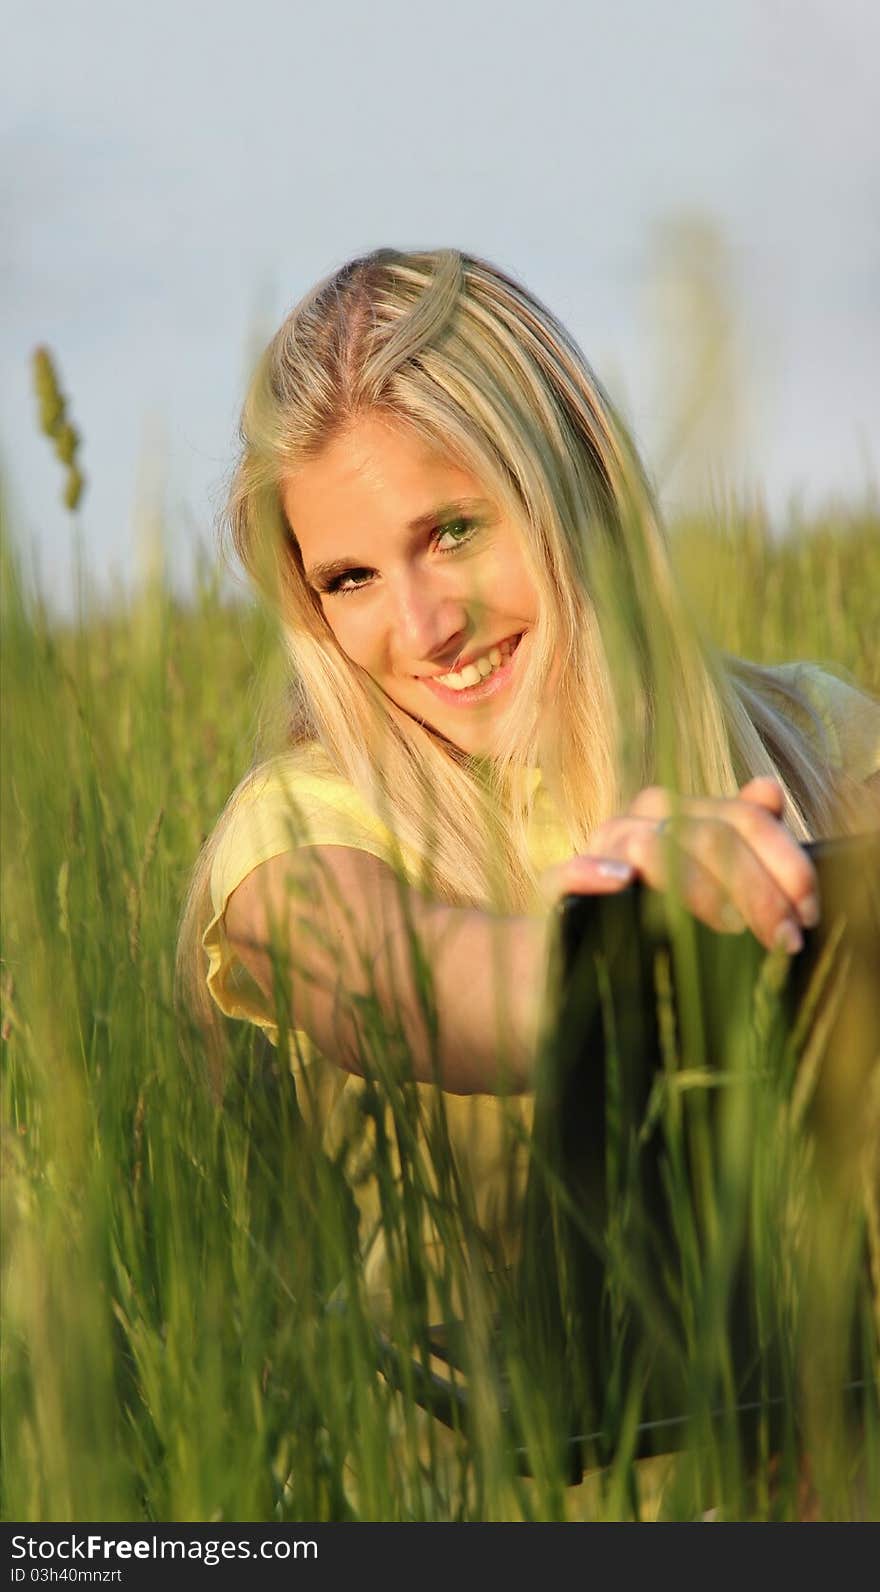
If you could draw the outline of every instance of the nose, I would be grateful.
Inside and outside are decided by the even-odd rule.
[[[449,589],[449,584],[432,571],[410,570],[403,574],[395,585],[393,596],[393,624],[396,660],[402,667],[425,662],[446,662],[461,646],[468,631],[468,610],[462,594]]]

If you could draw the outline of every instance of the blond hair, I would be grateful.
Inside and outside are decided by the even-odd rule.
[[[282,737],[287,751],[318,741],[332,770],[350,782],[408,848],[426,860],[426,883],[439,899],[517,909],[534,901],[535,877],[526,842],[530,784],[522,772],[540,765],[575,849],[644,785],[660,781],[685,794],[731,795],[751,775],[772,774],[785,788],[785,817],[798,838],[829,831],[834,815],[835,780],[794,720],[814,717],[809,703],[768,669],[715,653],[700,640],[677,589],[656,504],[625,428],[572,338],[543,305],[510,276],[476,256],[451,250],[405,252],[383,249],[348,263],[316,285],[286,318],[260,360],[241,415],[241,454],[226,509],[225,527],[243,567],[279,617],[291,671],[291,707]],[[527,668],[503,723],[504,754],[488,762],[470,757],[389,701],[343,654],[304,575],[298,547],[281,505],[282,481],[366,413],[378,413],[449,454],[480,478],[520,531],[540,605]],[[204,1025],[215,1015],[205,985],[200,935],[209,920],[212,859],[253,769],[230,799],[194,866],[177,941],[179,988]],[[561,661],[550,712],[544,691],[554,655]]]

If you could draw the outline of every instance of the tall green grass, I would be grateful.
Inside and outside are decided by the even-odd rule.
[[[566,1390],[536,1358],[503,1274],[497,1277],[448,1158],[441,1105],[424,1124],[427,1152],[417,1150],[392,1035],[376,1035],[373,1084],[347,1144],[331,1160],[303,1128],[289,1071],[250,1025],[226,1025],[223,1097],[210,1088],[202,1041],[172,1003],[172,970],[177,912],[198,846],[249,761],[261,696],[254,680],[278,680],[275,635],[258,610],[226,601],[206,565],[186,606],[156,584],[110,614],[85,594],[74,621],[53,620],[25,581],[8,527],[2,540],[3,822],[3,1517],[18,1520],[243,1520],[563,1518],[573,1510],[561,1444]],[[880,1418],[870,1389],[850,1411],[821,1350],[854,1327],[877,1368],[877,1304],[840,1241],[859,1242],[865,1217],[857,1202],[823,1224],[805,1171],[806,1139],[777,1094],[742,1105],[737,1103],[704,1140],[709,1192],[697,1196],[671,1150],[669,1174],[683,1247],[681,1312],[693,1351],[680,1453],[659,1505],[668,1518],[689,1518],[712,1506],[725,1518],[791,1516],[798,1510],[798,1453],[806,1440],[824,1513],[880,1515]],[[831,659],[880,692],[877,597],[880,586],[880,515],[871,501],[774,538],[760,509],[729,511],[722,525],[691,522],[675,531],[676,557],[708,631],[725,647],[756,659]],[[744,1452],[725,1379],[724,1273],[745,1222],[788,1315],[789,1400],[781,1439]],[[383,1191],[383,1215],[398,1268],[390,1338],[407,1347],[400,1393],[377,1374],[380,1352],[362,1288],[346,1164],[366,1147]],[[427,1282],[448,1299],[464,1292],[470,1413],[458,1442],[423,1417],[407,1367],[427,1362]],[[637,1368],[614,1389],[600,1475],[582,1508],[602,1519],[637,1514],[657,1477],[632,1464],[644,1384]],[[450,1243],[440,1263],[419,1253],[417,1212],[427,1199]],[[798,1300],[844,1288],[817,1344]],[[389,1096],[405,1167],[402,1185],[393,1184],[379,1101]],[[626,1253],[611,1242],[610,1293],[626,1298]],[[760,1012],[730,1064],[747,1069],[761,1040]],[[531,1477],[517,1475],[515,1445],[526,1449]],[[505,1397],[514,1412],[512,1440],[500,1412]],[[663,1109],[681,1113],[680,1084]]]

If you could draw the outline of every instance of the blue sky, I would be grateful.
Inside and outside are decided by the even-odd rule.
[[[740,411],[727,464],[741,482],[761,482],[776,509],[796,490],[809,502],[861,490],[877,473],[880,347],[880,150],[873,112],[880,54],[880,9],[870,0],[679,0],[518,6],[510,0],[446,0],[442,8],[400,0],[323,7],[271,0],[154,0],[150,7],[8,0],[0,99],[4,203],[0,247],[3,300],[0,459],[19,537],[38,555],[43,585],[56,605],[70,606],[71,523],[59,503],[60,471],[35,426],[28,356],[39,341],[53,347],[84,444],[89,487],[80,518],[87,559],[102,585],[136,577],[143,526],[164,505],[168,566],[185,589],[196,540],[207,546],[234,454],[236,420],[252,352],[314,279],[369,247],[456,245],[487,256],[519,276],[563,318],[622,404],[671,507],[678,488],[666,465],[683,310],[657,282],[663,225],[682,213],[707,216],[726,242]]]

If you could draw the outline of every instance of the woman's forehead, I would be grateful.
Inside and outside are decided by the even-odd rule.
[[[286,475],[282,482],[282,499],[291,524],[314,525],[351,514],[411,519],[431,511],[434,497],[440,500],[463,496],[490,498],[492,493],[467,465],[441,445],[434,444],[405,427],[371,416],[362,418],[334,438],[320,454]]]

